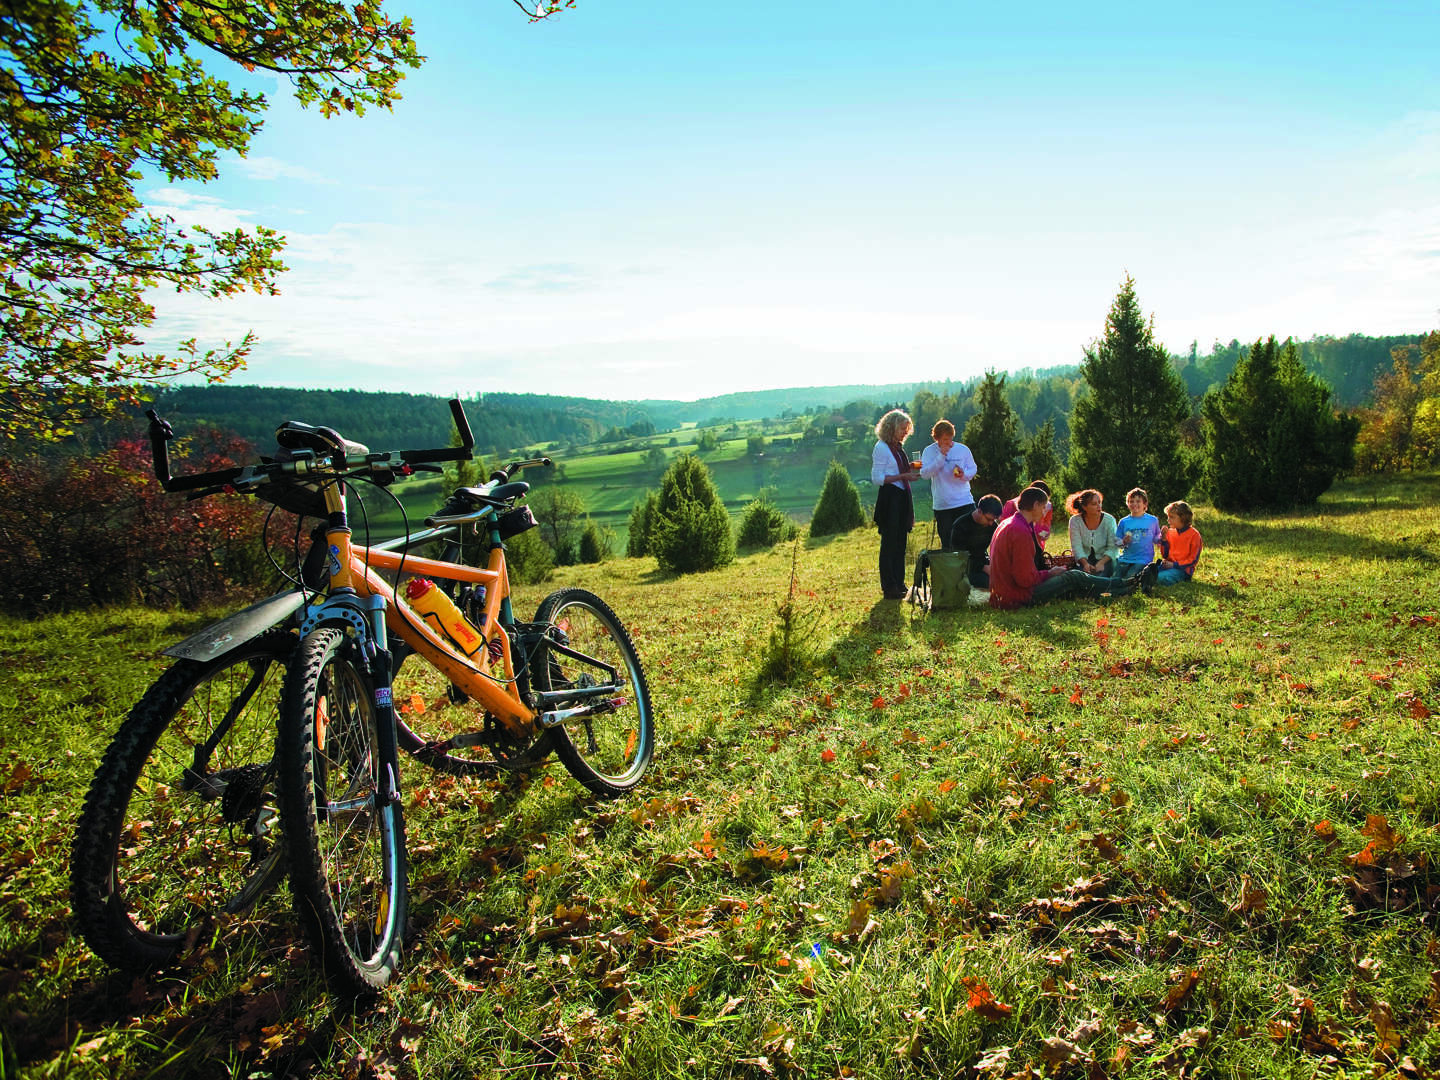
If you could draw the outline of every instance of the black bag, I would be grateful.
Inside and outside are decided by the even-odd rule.
[[[917,557],[910,600],[932,612],[963,609],[968,605],[971,589],[968,576],[969,556],[967,552],[929,549],[921,551]]]

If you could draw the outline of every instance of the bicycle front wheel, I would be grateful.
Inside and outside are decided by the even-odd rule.
[[[322,628],[305,637],[287,673],[282,702],[278,752],[282,814],[286,822],[294,903],[334,987],[345,992],[363,994],[383,988],[398,969],[406,910],[406,861],[401,805],[381,798],[383,770],[395,766],[382,760],[373,687],[352,643],[340,629]]]
[[[609,606],[589,591],[567,587],[551,594],[539,605],[534,622],[550,624],[549,636],[560,648],[546,646],[546,659],[536,665],[531,678],[539,691],[587,691],[606,686],[614,691],[595,696],[583,693],[547,707],[556,709],[579,708],[587,710],[550,731],[553,748],[571,775],[600,797],[613,798],[630,791],[646,773],[653,753],[655,735],[647,682],[631,637]]]
[[[122,970],[145,971],[171,963],[192,946],[216,915],[247,911],[285,872],[273,760],[282,671],[296,639],[284,630],[271,630],[209,663],[182,659],[173,664],[140,699],[114,737],[94,777],[77,824],[71,859],[71,902],[82,937],[99,957]]]

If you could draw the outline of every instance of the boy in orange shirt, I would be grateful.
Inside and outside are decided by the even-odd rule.
[[[1193,526],[1193,510],[1185,501],[1176,501],[1165,506],[1168,528],[1163,530],[1162,541],[1166,557],[1159,565],[1157,583],[1161,585],[1176,585],[1192,579],[1203,546],[1200,534]]]

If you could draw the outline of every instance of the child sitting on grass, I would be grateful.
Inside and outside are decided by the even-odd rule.
[[[1165,507],[1168,526],[1163,532],[1162,542],[1165,552],[1165,558],[1159,565],[1157,583],[1161,585],[1176,585],[1192,579],[1203,546],[1201,535],[1193,526],[1193,510],[1185,501],[1175,501]]]
[[[1114,575],[1123,580],[1137,575],[1155,560],[1157,547],[1161,538],[1161,531],[1157,518],[1148,512],[1148,494],[1142,489],[1137,487],[1127,492],[1126,501],[1131,513],[1117,522],[1116,531],[1121,550]]]

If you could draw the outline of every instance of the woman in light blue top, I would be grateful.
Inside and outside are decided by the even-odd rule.
[[[1069,527],[1070,548],[1076,560],[1076,567],[1088,573],[1104,576],[1113,576],[1116,558],[1119,554],[1115,518],[1102,510],[1104,496],[1096,489],[1086,489],[1068,496],[1065,505],[1070,514]]]

